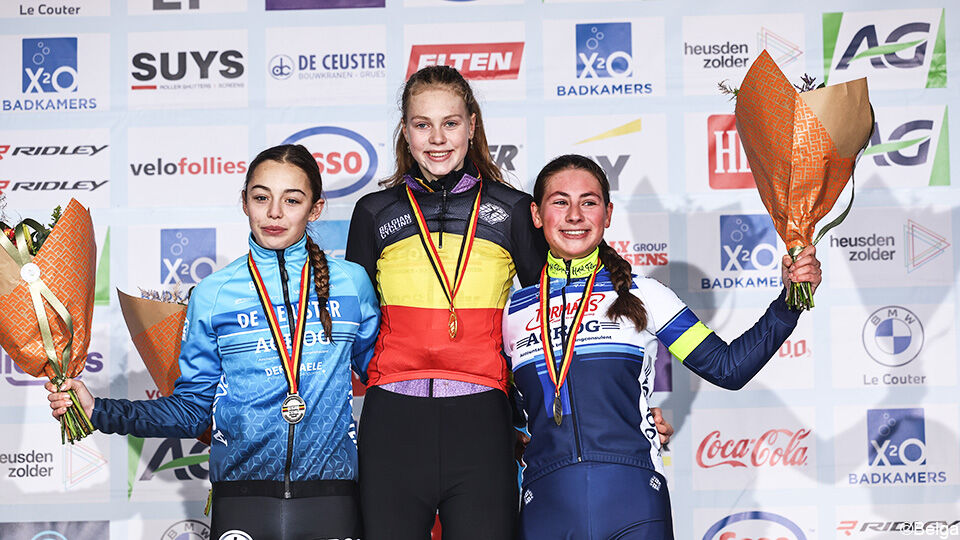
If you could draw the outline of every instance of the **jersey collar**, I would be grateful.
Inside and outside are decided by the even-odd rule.
[[[569,262],[569,279],[579,279],[589,277],[599,263],[599,248],[595,248],[594,251],[582,258],[574,259]],[[555,257],[552,253],[548,251],[547,258],[547,272],[549,277],[554,278],[568,278],[568,264],[565,260]]]

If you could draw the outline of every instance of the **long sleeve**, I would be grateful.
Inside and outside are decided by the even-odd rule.
[[[367,277],[358,266],[352,266],[351,271],[351,276],[355,284],[360,306],[361,314],[360,328],[357,332],[356,339],[352,348],[352,367],[365,384],[367,380],[366,370],[373,353],[373,348],[378,335],[380,318],[380,309],[378,300],[372,285]]]
[[[373,230],[374,224],[374,219],[362,198],[355,206],[351,219],[347,239],[345,259],[360,265],[366,270],[370,283],[376,283],[378,253]]]
[[[512,254],[518,279],[522,288],[537,282],[545,263],[548,247],[541,229],[534,227],[530,212],[530,203],[532,199],[528,196],[524,196],[511,210],[511,234]]]
[[[179,360],[181,375],[176,381],[173,395],[152,400],[96,399],[91,420],[96,428],[105,433],[130,434],[141,437],[196,437],[203,433],[211,422],[213,401],[222,372],[216,337],[211,327],[212,296],[201,281],[191,298],[188,308]]]

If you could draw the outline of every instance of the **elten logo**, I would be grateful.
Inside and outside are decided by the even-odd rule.
[[[161,264],[160,271],[161,281],[164,286],[178,284],[194,284],[213,272],[216,268],[216,228],[195,228],[193,229],[161,229],[160,234]]]
[[[924,340],[924,332],[920,319],[909,309],[899,306],[885,306],[872,313],[864,324],[862,332],[863,346],[870,357],[876,362],[882,365],[892,367],[898,367],[909,363],[916,358],[923,346]]]
[[[444,44],[412,45],[406,77],[425,67],[436,65],[454,66],[466,80],[485,80],[518,79],[524,46],[524,42],[503,42],[494,43]]]
[[[23,94],[40,93],[72,93],[77,91],[78,85],[77,57],[78,45],[76,37],[63,37],[59,38],[26,38],[22,40],[22,90]]]

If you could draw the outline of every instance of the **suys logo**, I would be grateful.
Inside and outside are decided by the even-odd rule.
[[[850,28],[852,32],[844,31],[841,37],[841,25],[844,17],[855,17],[859,14],[827,13],[823,14],[823,24],[825,65],[833,68],[828,71],[825,82],[833,72],[842,72],[856,65],[869,63],[872,70],[905,70],[922,68],[928,55],[933,54],[926,82],[926,88],[946,88],[946,53],[944,23],[945,10],[939,10],[939,22],[935,16],[927,20],[904,20],[904,14],[895,12],[863,12],[860,18],[870,17],[874,21],[857,27],[855,23]],[[837,59],[835,53],[842,51]]]
[[[211,532],[208,525],[198,520],[183,520],[175,523],[165,530],[158,540],[209,540]]]
[[[937,122],[930,118],[917,118],[898,125],[890,126],[876,122],[870,139],[870,143],[862,156],[871,158],[878,167],[917,167],[926,165],[931,157],[933,162],[929,180],[929,186],[944,186],[950,184],[949,163],[949,145],[947,109],[945,107],[939,133],[933,133]],[[936,155],[930,155],[931,145],[936,135]]]
[[[216,268],[216,228],[193,228],[191,229],[161,229],[160,233],[161,263],[160,273],[163,286],[178,284],[194,284],[213,272]]]
[[[22,90],[23,94],[40,93],[68,93],[77,92],[78,82],[77,60],[78,42],[77,37],[62,37],[58,38],[23,38],[22,43]]]
[[[576,37],[576,77],[582,79],[593,78],[627,78],[633,74],[634,66],[632,51],[632,31],[630,22],[577,24],[575,29]]]
[[[303,144],[310,149],[310,145],[299,141],[312,137],[323,137],[327,140],[321,145],[312,145],[316,148],[323,148],[324,152],[312,151],[322,174],[333,175],[335,183],[342,186],[335,189],[324,189],[326,199],[343,197],[358,191],[367,185],[375,176],[378,164],[378,156],[373,144],[356,131],[336,126],[319,126],[298,131],[286,138],[281,144]]]
[[[735,540],[751,538],[757,538],[756,534],[762,534],[766,537],[782,540],[807,540],[806,535],[798,525],[784,516],[770,512],[760,511],[748,511],[727,516],[718,521],[709,528],[703,537],[703,540]],[[774,529],[776,533],[771,533],[770,528]]]
[[[708,171],[709,186],[713,189],[739,189],[755,187],[755,182],[741,141],[736,128],[736,120],[733,114],[709,115],[707,123]]]
[[[467,80],[485,80],[518,79],[524,46],[524,42],[502,42],[500,43],[439,44],[421,45],[412,45],[406,77],[427,66],[442,65],[454,67]]]
[[[720,263],[723,271],[734,271],[755,270],[768,271],[776,268],[779,262],[776,239],[776,234],[771,218],[765,214],[755,215],[720,215]]]
[[[878,309],[869,316],[864,324],[862,332],[862,339],[865,350],[874,361],[884,366],[897,367],[907,364],[917,357],[923,346],[924,340],[924,333],[922,324],[916,314],[904,307],[891,305]]]
[[[239,78],[245,73],[245,67],[242,61],[244,57],[240,51],[233,49],[221,51],[214,50],[206,51],[196,51],[160,52],[158,56],[151,52],[142,52],[134,54],[131,60],[134,69],[131,72],[132,77],[138,81],[148,83],[159,77],[168,82],[179,81],[194,73],[200,81],[210,80],[212,71],[229,80]],[[133,84],[131,90],[154,90],[158,88],[156,84]]]
[[[924,409],[919,408],[909,409],[871,409],[867,410],[868,450],[868,462],[871,467],[917,465],[926,465]]]

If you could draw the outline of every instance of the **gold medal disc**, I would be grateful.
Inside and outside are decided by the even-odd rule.
[[[553,414],[555,422],[559,426],[561,425],[562,417],[562,407],[560,397],[556,395],[553,405]]]
[[[457,335],[458,329],[458,322],[457,317],[455,311],[451,308],[448,322],[449,336],[451,341],[455,339]]]

